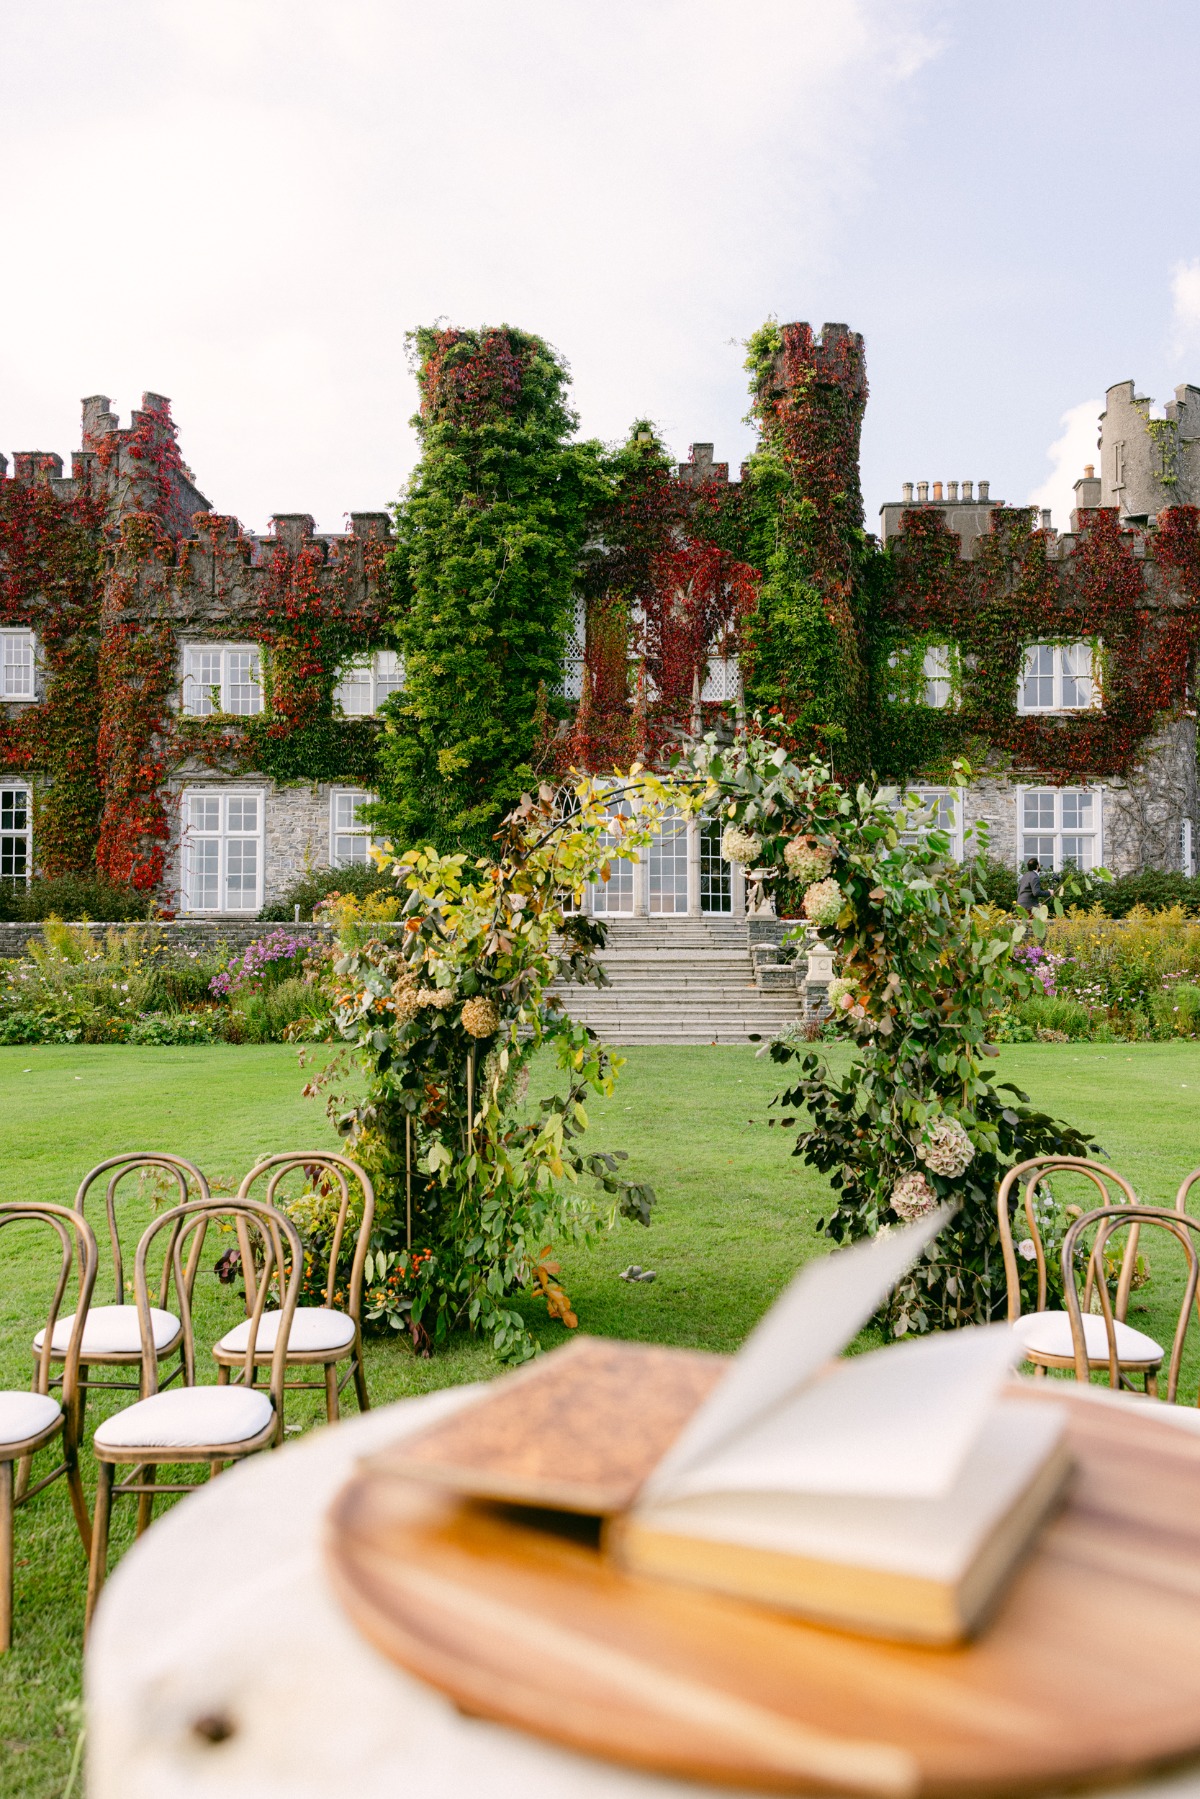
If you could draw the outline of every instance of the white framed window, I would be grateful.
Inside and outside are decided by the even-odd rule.
[[[374,802],[375,796],[365,790],[333,788],[330,794],[330,861],[333,868],[367,864],[370,859],[371,840],[370,827],[359,820],[359,808]]]
[[[927,645],[923,653],[919,683],[916,694],[901,690],[899,683],[889,690],[888,699],[892,704],[910,702],[919,695],[919,703],[931,708],[944,709],[954,704],[957,669],[957,653],[954,645],[945,643]],[[901,651],[894,651],[888,656],[888,670],[910,669],[910,658]]]
[[[731,914],[733,909],[733,867],[721,854],[722,827],[719,820],[711,820],[702,825],[700,831],[700,909],[702,914]]]
[[[962,817],[962,794],[954,789],[927,787],[909,790],[904,797],[909,803],[915,802],[930,815],[928,821],[900,834],[900,842],[907,845],[918,845],[924,842],[930,832],[935,830],[946,833],[950,837],[951,853],[956,860],[962,861],[964,852],[964,837]]]
[[[344,668],[334,692],[335,705],[345,716],[368,716],[378,712],[386,699],[404,688],[404,663],[399,654],[392,650],[378,650],[372,654],[359,658]]]
[[[0,785],[0,882],[28,884],[32,873],[32,796],[29,788],[21,784]]]
[[[265,794],[260,790],[230,785],[222,788],[186,790],[182,798],[183,828],[183,890],[185,912],[250,913],[262,906],[263,842]]]
[[[259,646],[252,644],[191,644],[185,646],[182,692],[182,709],[187,716],[204,717],[219,713],[253,717],[263,711]]]
[[[0,632],[0,702],[31,701],[35,700],[36,642],[34,631],[27,629],[6,629]]]
[[[608,880],[595,882],[591,888],[591,912],[597,916],[626,916],[634,914],[634,862],[627,858],[614,857],[608,864]],[[628,818],[632,815],[632,806],[626,798],[611,802],[606,808],[610,816],[621,815]],[[617,848],[622,840],[616,831],[603,833],[599,839],[600,847]]]
[[[1018,691],[1017,711],[1026,714],[1087,710],[1099,706],[1100,696],[1094,673],[1094,647],[1091,643],[1082,642],[1068,645],[1035,644],[1026,648]]]
[[[703,702],[736,702],[739,698],[739,665],[737,654],[722,655],[714,654],[709,657],[700,696]]]
[[[688,822],[677,808],[671,807],[664,811],[660,825],[650,844],[647,860],[648,868],[648,909],[651,916],[668,916],[688,913]]]
[[[1018,791],[1018,803],[1020,810],[1019,861],[1022,866],[1029,858],[1035,858],[1045,867],[1059,871],[1069,862],[1084,871],[1102,864],[1103,791],[1097,787],[1083,788],[1025,788]]]
[[[574,603],[572,619],[564,650],[562,685],[563,697],[570,700],[579,700],[582,696],[582,688],[586,651],[586,607],[583,598],[577,597]]]

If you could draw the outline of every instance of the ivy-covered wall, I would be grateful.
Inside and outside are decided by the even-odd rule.
[[[1156,528],[1123,532],[1113,510],[1091,508],[1068,537],[1037,529],[1028,509],[998,508],[968,559],[935,503],[911,508],[886,548],[864,531],[857,451],[867,392],[863,340],[844,326],[767,323],[747,341],[747,369],[758,442],[736,480],[704,444],[676,467],[652,423],[641,419],[615,448],[578,440],[565,362],[539,338],[514,328],[431,328],[414,333],[422,457],[393,514],[354,514],[348,536],[318,536],[306,515],[280,515],[264,539],[211,512],[181,456],[167,401],[149,394],[124,431],[102,395],[84,401],[83,447],[64,480],[60,458],[27,452],[0,485],[0,625],[34,629],[43,658],[36,704],[0,705],[0,769],[34,785],[36,863],[45,874],[96,873],[171,898],[172,793],[187,779],[256,777],[268,783],[339,783],[379,794],[377,827],[398,842],[480,851],[519,791],[547,775],[664,761],[689,734],[754,719],[796,751],[823,748],[841,774],[936,779],[965,754],[991,795],[1022,779],[1061,784],[1108,781],[1128,797],[1127,861],[1169,864],[1171,833],[1195,799],[1193,674],[1200,628],[1200,513],[1185,505],[1159,511]],[[266,708],[259,717],[181,718],[177,707],[182,643],[226,639],[261,645]],[[1031,641],[1096,644],[1103,706],[1077,715],[1022,717],[1014,705],[1024,650]],[[346,660],[380,646],[404,655],[407,684],[376,719],[336,716],[332,691]],[[935,644],[946,654],[952,703],[924,705],[923,656]],[[1154,771],[1170,767],[1173,798],[1154,788]]]

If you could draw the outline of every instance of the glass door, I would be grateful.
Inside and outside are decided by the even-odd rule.
[[[663,815],[662,823],[649,848],[648,863],[648,884],[649,912],[652,917],[686,914],[688,907],[688,821],[673,807]]]

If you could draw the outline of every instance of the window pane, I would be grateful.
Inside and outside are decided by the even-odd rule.
[[[949,645],[931,645],[926,650],[923,663],[924,687],[924,703],[929,707],[944,708],[949,704],[951,692],[951,660]]]
[[[1021,856],[1023,861],[1034,857],[1046,868],[1053,868],[1055,859],[1054,852],[1055,840],[1052,835],[1040,836],[1023,834]]]
[[[736,702],[738,695],[738,657],[734,656],[715,656],[709,659],[701,692],[701,700],[715,702]]]
[[[1055,827],[1055,793],[1051,790],[1029,790],[1023,795],[1023,826],[1026,831],[1034,830],[1053,831]]]
[[[377,710],[391,694],[402,690],[404,683],[404,662],[397,652],[388,650],[377,651],[375,658],[375,706]]]
[[[722,828],[719,822],[713,820],[702,827],[700,842],[700,909],[703,914],[727,914],[732,912],[732,867],[721,855]]]
[[[246,716],[256,715],[261,712],[261,688],[259,678],[259,653],[256,649],[226,651],[225,710],[231,714]]]
[[[362,716],[370,714],[373,710],[372,673],[369,663],[360,663],[344,671],[334,691],[334,699],[345,715],[352,716]]]
[[[190,647],[185,652],[185,675],[183,693],[183,708],[185,713],[192,716],[208,716],[221,708],[221,653],[219,649]]]
[[[365,865],[369,860],[369,838],[365,835],[337,835],[334,840],[334,866]]]
[[[1033,645],[1025,651],[1022,687],[1022,708],[1028,711],[1052,710],[1054,706],[1054,652],[1048,645]]]
[[[1093,830],[1093,794],[1087,790],[1064,790],[1061,797],[1062,813],[1062,827],[1064,831],[1075,830]]]
[[[613,859],[609,864],[609,878],[607,882],[596,882],[592,889],[592,909],[595,914],[604,916],[631,915],[633,911],[633,888],[634,866],[630,859]],[[609,807],[610,813],[631,816],[631,807],[628,801],[622,800]],[[616,847],[618,840],[616,833],[601,834],[599,841],[602,847]]]
[[[189,827],[192,832],[217,833],[220,828],[220,800],[218,795],[200,795],[192,794],[189,800]]]
[[[580,699],[582,692],[582,681],[585,659],[586,631],[586,611],[584,601],[576,599],[564,649],[562,684],[563,696],[568,699]]]
[[[0,699],[32,699],[34,695],[34,641],[32,632],[7,632],[0,635]]]
[[[673,807],[664,814],[662,823],[649,848],[649,910],[651,915],[672,915],[686,913],[688,902],[688,863],[687,823]]]
[[[1092,650],[1089,644],[1081,643],[1063,648],[1059,651],[1062,673],[1062,707],[1067,708],[1086,708],[1093,705]]]
[[[342,831],[348,831],[360,829],[365,831],[366,827],[361,825],[357,817],[358,808],[367,802],[368,796],[362,792],[352,790],[334,793],[334,820],[335,828]]]
[[[219,870],[220,866],[220,843],[214,838],[189,841],[185,851],[185,894],[189,908],[195,910],[217,910],[220,903]]]
[[[1062,838],[1062,863],[1073,862],[1080,870],[1089,869],[1093,866],[1094,840],[1092,836],[1073,836],[1064,834]]]
[[[23,833],[28,829],[29,797],[28,791],[23,788],[5,788],[0,791],[0,831]]]
[[[240,839],[230,838],[226,845],[227,867],[226,881],[227,907],[230,911],[256,909],[258,858],[258,845],[256,839]]]
[[[228,829],[230,833],[241,832],[258,832],[258,795],[251,795],[230,795],[228,799]]]

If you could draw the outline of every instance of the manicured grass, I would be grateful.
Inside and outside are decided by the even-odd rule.
[[[592,1247],[562,1248],[563,1279],[587,1331],[732,1350],[800,1263],[825,1247],[813,1228],[829,1202],[824,1182],[790,1156],[792,1137],[767,1124],[781,1072],[748,1049],[631,1049],[614,1097],[591,1107],[596,1146],[630,1151],[629,1172],[656,1185],[660,1199],[649,1231],[624,1221]],[[194,1159],[212,1181],[231,1188],[261,1152],[336,1142],[321,1101],[303,1100],[295,1051],[283,1046],[186,1048],[0,1048],[0,1199],[39,1198],[69,1203],[82,1172],[103,1157],[128,1148],[167,1147]],[[74,1726],[67,1707],[78,1694],[84,1567],[61,1482],[17,1513],[15,1650],[0,1662],[0,1799],[58,1795],[66,1778]],[[1181,1174],[1200,1160],[1200,1044],[1034,1045],[1005,1049],[1001,1068],[1043,1106],[1097,1132],[1111,1163],[1131,1177],[1141,1198],[1170,1202]],[[28,1383],[30,1337],[46,1305],[45,1257],[17,1244],[18,1226],[0,1236],[0,1385]],[[493,1373],[496,1365],[486,1347],[468,1340],[428,1362],[415,1359],[403,1343],[389,1339],[369,1347],[369,1383],[376,1402]],[[1154,1281],[1136,1296],[1132,1320],[1163,1341],[1177,1277],[1156,1259]],[[237,1296],[207,1274],[198,1285],[198,1346],[212,1341],[236,1318]],[[131,1247],[152,1211],[149,1194],[128,1202],[123,1240]],[[307,1427],[320,1416],[315,1396],[289,1398],[288,1423]],[[132,1505],[117,1508],[114,1561],[131,1538]],[[617,1276],[632,1261],[656,1270],[654,1283],[624,1283]],[[543,1343],[562,1341],[562,1328],[526,1308]],[[97,1298],[111,1298],[105,1255]],[[90,1426],[109,1408],[92,1399]]]

